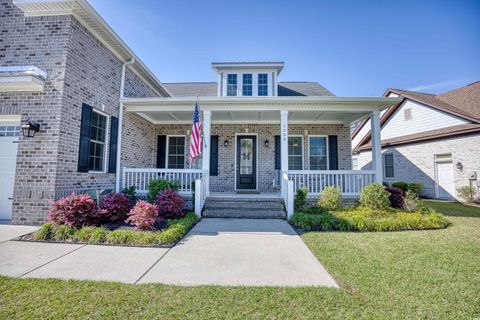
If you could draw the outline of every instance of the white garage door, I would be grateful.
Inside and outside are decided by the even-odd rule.
[[[437,197],[443,199],[450,199],[455,196],[454,177],[453,166],[452,162],[446,162],[442,163],[436,163],[437,171]]]
[[[13,191],[15,176],[17,151],[18,145],[18,139],[20,131],[19,123],[10,121],[8,122],[4,121],[0,115],[0,220],[7,220],[11,219],[12,213]]]

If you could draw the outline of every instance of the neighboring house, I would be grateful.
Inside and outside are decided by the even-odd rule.
[[[1,32],[0,49],[0,219],[9,219],[18,224],[37,224],[45,221],[50,202],[71,193],[89,192],[95,194],[97,190],[119,190],[123,187],[134,185],[140,194],[145,194],[149,181],[161,178],[179,181],[181,193],[188,197],[195,187],[202,204],[210,193],[254,192],[271,194],[290,202],[294,190],[306,185],[311,194],[318,194],[326,185],[338,185],[346,196],[355,197],[366,184],[382,180],[380,145],[380,112],[398,102],[398,98],[373,97],[369,98],[337,97],[316,82],[279,82],[278,77],[284,66],[283,62],[231,63],[213,63],[212,68],[218,76],[218,82],[162,84],[92,8],[85,0],[5,0],[0,5]],[[350,124],[369,116],[373,119],[375,145],[373,170],[352,171]],[[191,164],[188,157],[194,104],[198,100],[202,115],[204,144],[202,158]],[[20,128],[30,121],[41,125],[34,137],[26,137]]]
[[[463,87],[437,95],[394,89],[387,90],[384,97],[400,97],[402,101],[382,113],[381,120],[382,149],[384,172],[384,181],[390,183],[395,181],[418,182],[424,184],[424,196],[432,198],[448,199],[457,198],[456,191],[459,187],[467,185],[479,186],[480,172],[480,82],[476,82]],[[371,169],[370,142],[370,127],[368,121],[364,121],[355,130],[352,135],[353,159],[353,166],[357,169]]]

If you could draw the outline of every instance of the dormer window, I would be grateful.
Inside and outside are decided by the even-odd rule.
[[[252,74],[243,74],[242,93],[243,96],[252,96],[253,82]]]
[[[228,74],[227,79],[227,96],[237,96],[237,74]]]
[[[268,94],[268,75],[266,74],[258,74],[258,96],[267,96]]]

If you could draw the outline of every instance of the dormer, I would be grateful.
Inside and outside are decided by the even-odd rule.
[[[218,74],[217,96],[243,96],[247,97],[251,96],[255,97],[262,96],[278,96],[278,77],[284,66],[284,62],[213,62],[212,69]]]

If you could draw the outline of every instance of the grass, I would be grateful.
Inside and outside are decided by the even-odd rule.
[[[312,288],[243,288],[206,286],[202,287],[183,287],[160,285],[128,285],[115,283],[34,279],[15,279],[0,277],[0,319],[25,318],[97,318],[208,319],[212,318],[233,319],[451,319],[472,319],[480,317],[480,208],[436,202],[427,203],[447,216],[452,224],[449,228],[438,230],[363,233],[353,232],[308,232],[301,237],[344,289]]]

